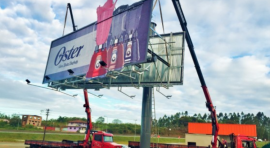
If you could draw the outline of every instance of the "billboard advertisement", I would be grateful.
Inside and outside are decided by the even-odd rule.
[[[43,83],[47,83],[51,81],[57,81],[70,78],[72,77],[67,70],[71,69],[76,76],[84,76],[88,79],[99,78],[105,77],[108,71],[121,70],[126,65],[131,65],[145,62],[147,57],[148,35],[151,17],[153,0],[146,0],[140,1],[131,5],[125,5],[121,6],[116,9],[115,8],[116,1],[108,0],[104,5],[97,8],[97,22],[96,22],[71,33],[53,41],[52,41],[46,68]],[[100,64],[101,61],[106,64],[102,66]]]
[[[162,87],[166,86],[167,87],[171,87],[175,85],[183,85],[184,69],[184,64],[185,42],[185,32],[178,32],[174,33],[156,35],[150,37],[148,47],[148,57],[151,57],[152,52],[149,51],[155,51],[155,54],[164,60],[167,59],[167,52],[165,49],[164,39],[169,42],[167,46],[168,48],[168,56],[170,67],[169,67],[160,60],[154,62],[139,64],[142,67],[134,66],[125,66],[121,71],[122,74],[118,74],[117,72],[109,72],[111,77],[107,77],[100,79],[97,81],[88,82],[82,81],[75,82],[75,85],[79,88],[96,89],[96,90],[104,88],[104,86],[108,87]],[[70,84],[66,84],[60,85],[62,89],[75,89]],[[51,84],[52,88],[55,85],[60,86],[56,84]],[[115,79],[112,77],[118,77]]]

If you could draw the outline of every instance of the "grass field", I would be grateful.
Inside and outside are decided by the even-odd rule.
[[[265,141],[261,142],[256,142],[257,147],[260,148],[261,148],[265,145],[269,143],[268,141]]]
[[[159,138],[159,141],[158,138],[151,138],[151,142],[154,143],[184,143],[185,141],[185,139],[171,138],[161,138],[163,137]],[[114,140],[116,143],[123,144],[127,145],[128,143],[128,141],[136,141],[140,141],[140,137],[136,137],[135,140],[134,139],[134,137],[130,137],[118,136],[114,136]]]
[[[25,140],[42,140],[43,138],[43,134],[37,133],[10,133],[6,132],[8,133],[0,133],[0,142],[22,142]],[[47,141],[62,141],[63,139],[68,140],[76,141],[85,139],[84,138],[84,135],[64,134],[60,134],[54,133],[56,134],[46,134],[45,139]],[[134,137],[130,136],[119,136],[115,135],[114,138],[114,142],[127,145],[128,143],[128,141],[134,141]],[[159,138],[159,143],[184,143],[185,141],[184,139],[170,138]],[[156,138],[151,138],[151,142],[158,142],[158,139]],[[135,141],[139,141],[141,137],[137,137],[136,136]]]

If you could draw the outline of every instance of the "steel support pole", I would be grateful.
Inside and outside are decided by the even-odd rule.
[[[152,111],[152,87],[144,87],[143,90],[142,107],[141,121],[141,125],[140,148],[148,148],[150,147],[151,129]]]

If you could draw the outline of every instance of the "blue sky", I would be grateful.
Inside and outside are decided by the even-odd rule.
[[[256,113],[261,111],[270,117],[270,75],[270,16],[270,0],[247,0],[243,1],[225,0],[181,0],[182,7],[187,21],[188,27],[203,74],[214,104],[217,108],[217,112],[235,112]],[[29,79],[35,84],[41,85],[51,41],[62,36],[66,5],[70,1],[64,0],[1,0],[0,7],[0,60],[1,64],[0,69],[0,112],[8,114],[16,113],[23,114],[40,114],[40,110],[51,109],[51,119],[60,116],[72,116],[85,117],[83,102],[82,90],[67,90],[71,94],[79,94],[78,98],[72,98],[62,94],[25,85],[25,79]],[[207,113],[203,92],[187,47],[185,54],[184,86],[176,86],[168,90],[162,89],[164,93],[172,94],[173,97],[169,100],[160,95],[156,91],[156,107],[157,117],[174,114],[180,112],[188,111],[190,115],[197,113]],[[140,120],[142,88],[138,91],[134,88],[122,88],[127,92],[137,96],[133,99],[124,96],[115,89],[95,91],[89,90],[97,94],[103,94],[102,99],[90,95],[90,105],[93,111],[92,115],[94,120],[100,116],[108,116],[109,122],[115,119],[133,123],[135,119]],[[105,0],[94,1],[86,0],[71,1],[76,25],[80,28],[96,21],[96,7],[104,4]],[[182,31],[178,21],[171,1],[161,0],[166,33]],[[161,25],[158,7],[153,11],[153,19],[157,24],[157,31],[162,33]],[[128,3],[132,4],[135,0],[126,1],[118,0],[117,6]],[[72,28],[69,17],[65,33],[71,32]]]

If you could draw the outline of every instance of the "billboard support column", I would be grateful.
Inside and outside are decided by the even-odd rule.
[[[146,148],[150,147],[151,129],[152,111],[152,91],[153,91],[152,87],[143,87],[143,91],[142,106],[141,123],[141,130],[140,143],[140,147],[142,148]]]

